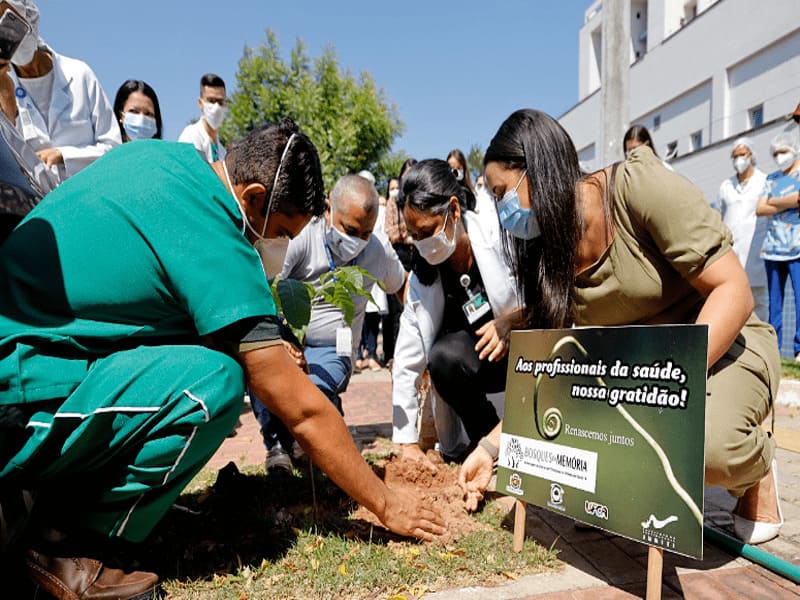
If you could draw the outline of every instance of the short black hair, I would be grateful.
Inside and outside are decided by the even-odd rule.
[[[268,196],[272,202],[272,212],[281,212],[288,215],[301,214],[319,216],[325,212],[325,195],[319,156],[312,142],[291,119],[286,118],[275,124],[268,124],[253,130],[244,137],[231,143],[228,148],[225,160],[233,183],[237,184],[257,182],[265,186]],[[273,183],[284,151],[285,155],[274,191]]]
[[[213,73],[206,73],[201,77],[200,82],[201,92],[203,87],[220,87],[225,88],[225,83],[221,77]]]
[[[137,91],[150,98],[154,105],[155,117],[157,128],[154,138],[158,139],[162,139],[162,117],[157,96],[153,88],[145,82],[141,80],[128,79],[121,85],[116,94],[113,106],[123,141],[127,135],[121,122],[123,109],[126,101],[132,93]]]

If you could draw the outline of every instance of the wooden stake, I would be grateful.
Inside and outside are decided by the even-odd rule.
[[[663,561],[663,549],[651,546],[649,546],[648,555],[647,587],[646,590],[646,600],[661,600]]]
[[[514,533],[513,542],[513,552],[519,552],[522,550],[525,537],[526,515],[526,504],[524,500],[517,499],[515,503]]]

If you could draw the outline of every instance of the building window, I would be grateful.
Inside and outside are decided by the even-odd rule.
[[[697,0],[689,0],[684,4],[683,17],[681,20],[681,24],[683,25],[687,24],[693,20],[697,15]]]
[[[677,157],[677,141],[674,141],[667,144],[667,149],[665,159],[669,160],[673,159]]]
[[[749,114],[750,128],[754,128],[759,127],[763,124],[763,104],[752,108],[749,110]]]
[[[702,131],[698,131],[691,135],[691,150],[694,151],[698,150],[702,148]]]
[[[659,115],[655,115],[653,121],[653,128],[654,130],[658,130],[660,126],[661,122],[661,116]]]

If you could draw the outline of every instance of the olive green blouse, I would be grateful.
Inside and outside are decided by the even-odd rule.
[[[699,190],[684,178],[665,168],[649,147],[641,146],[617,169],[613,186],[612,209],[616,231],[613,241],[600,258],[576,277],[576,325],[690,324],[695,322],[704,301],[704,297],[688,282],[732,248],[732,237],[717,211],[710,208]],[[734,362],[763,379],[774,398],[780,376],[780,362],[775,331],[752,313],[736,340],[711,371],[717,371]],[[736,369],[723,371],[734,377],[738,376]]]
[[[611,209],[616,229],[612,243],[597,261],[577,275],[575,287],[576,303],[576,325],[612,325],[693,323],[703,304],[703,296],[688,282],[732,248],[732,235],[722,221],[719,213],[710,207],[699,190],[685,178],[667,169],[647,146],[639,146],[631,157],[617,168],[613,183]]]

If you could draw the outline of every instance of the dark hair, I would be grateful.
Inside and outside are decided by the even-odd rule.
[[[560,328],[572,326],[574,318],[574,268],[578,242],[581,236],[582,220],[577,204],[576,185],[583,175],[573,142],[561,125],[547,114],[531,109],[524,109],[515,112],[505,120],[491,141],[484,158],[484,166],[491,162],[499,162],[504,168],[525,170],[529,191],[541,232],[540,236],[531,240],[525,240],[504,236],[504,245],[518,288],[520,299],[525,303],[527,314],[527,326],[534,328]]]
[[[201,93],[202,91],[202,87],[220,87],[225,88],[225,84],[222,78],[217,75],[213,73],[206,73],[201,77],[200,81]]]
[[[407,206],[415,211],[435,215],[443,214],[449,209],[451,197],[456,196],[463,214],[470,205],[474,206],[475,198],[471,191],[459,183],[448,163],[439,159],[426,159],[414,164],[401,179],[398,207],[401,211]],[[422,284],[429,285],[435,281],[438,270],[437,266],[432,266],[419,255],[415,246],[412,257],[412,269]]]
[[[149,98],[153,102],[157,129],[154,138],[162,139],[162,117],[159,102],[156,94],[152,87],[145,82],[141,80],[128,79],[121,85],[116,94],[113,107],[123,140],[128,137],[121,122],[125,103],[130,95],[134,92],[140,92]]]
[[[398,179],[402,179],[402,178],[412,166],[416,164],[418,161],[412,157],[405,160],[401,167],[398,175]]]
[[[451,158],[455,158],[462,166],[463,172],[463,179],[459,181],[467,187],[474,194],[475,192],[470,173],[466,157],[461,150],[456,148],[450,151],[447,156],[448,162]]]
[[[285,118],[278,123],[265,125],[255,129],[242,138],[230,143],[225,161],[234,184],[256,182],[264,185],[272,202],[272,212],[281,212],[288,215],[303,214],[322,215],[325,209],[325,196],[320,161],[316,148],[307,136],[303,134],[291,119]],[[284,151],[286,153],[276,185],[272,197],[275,175]]]
[[[387,185],[386,198],[388,199],[390,191],[390,186],[392,181],[397,181],[399,186],[400,181],[400,177],[390,177],[388,181],[387,180]]]
[[[653,151],[654,155],[658,156],[650,134],[648,130],[645,126],[636,124],[629,128],[624,135],[623,140],[623,151],[628,141],[635,140],[649,146]]]

